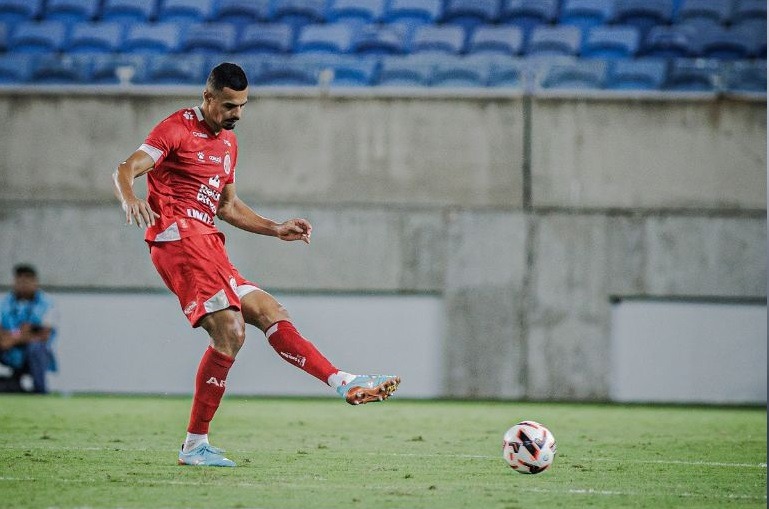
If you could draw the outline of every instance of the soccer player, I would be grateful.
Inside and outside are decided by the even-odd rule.
[[[237,196],[235,182],[239,142],[232,131],[242,115],[248,99],[247,77],[240,67],[231,63],[222,63],[209,72],[201,106],[178,110],[156,125],[143,143],[113,174],[114,189],[125,213],[126,222],[144,228],[152,262],[166,285],[178,297],[181,308],[193,327],[204,327],[212,341],[203,355],[198,368],[187,437],[179,453],[179,465],[236,466],[208,441],[209,426],[225,391],[227,375],[245,339],[245,322],[264,331],[269,343],[282,358],[332,387],[349,403],[355,405],[385,400],[398,388],[400,377],[387,375],[355,375],[339,370],[298,332],[285,308],[273,297],[242,276],[230,261],[224,246],[224,235],[215,227],[214,216],[248,232],[275,237],[282,240],[310,243],[312,226],[306,219],[297,218],[278,223],[259,215]],[[148,191],[146,200],[137,197],[133,190],[134,179],[146,174]]]

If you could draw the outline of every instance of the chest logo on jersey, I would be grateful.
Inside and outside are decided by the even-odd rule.
[[[196,131],[192,131],[192,133],[194,137],[203,138],[208,138],[210,137],[206,134],[201,132]]]
[[[205,156],[203,152],[197,152],[197,157],[199,161],[203,161],[205,160]]]

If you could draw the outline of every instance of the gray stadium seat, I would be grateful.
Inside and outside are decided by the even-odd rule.
[[[582,34],[579,28],[574,26],[538,26],[532,31],[526,51],[527,55],[577,55],[580,51]]]
[[[640,34],[637,28],[629,26],[598,26],[589,30],[585,39],[583,46],[582,56],[587,57],[614,58],[632,58],[637,54],[640,44]]]
[[[427,25],[419,27],[415,30],[411,45],[411,53],[430,52],[453,54],[458,54],[462,52],[464,46],[465,36],[465,32],[462,27],[445,25],[444,26]]]
[[[623,90],[659,90],[662,86],[666,78],[668,65],[666,61],[662,59],[639,59],[635,60],[615,60],[610,67],[605,86],[608,89]]]
[[[496,25],[498,26],[480,26],[473,32],[468,45],[468,54],[493,53],[515,56],[521,54],[523,47],[523,33],[520,28],[513,26]]]

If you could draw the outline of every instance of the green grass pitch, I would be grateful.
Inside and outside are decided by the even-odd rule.
[[[693,508],[766,507],[766,409],[634,406],[397,400],[355,408],[335,399],[275,399],[226,397],[210,431],[213,444],[226,449],[239,466],[234,469],[176,466],[176,451],[183,438],[190,398],[105,396],[41,397],[7,395],[0,397],[0,507],[24,507],[403,508],[547,508],[688,507]],[[512,472],[501,457],[501,437],[507,428],[525,418],[548,425],[558,441],[558,454],[551,470],[534,476]]]

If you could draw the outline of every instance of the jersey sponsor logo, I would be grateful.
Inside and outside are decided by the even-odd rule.
[[[208,138],[210,137],[206,134],[201,132],[196,131],[192,131],[193,136],[200,138]]]
[[[218,175],[215,175],[209,179],[209,185],[217,189],[220,187],[220,179]]]
[[[194,219],[198,220],[207,224],[213,224],[213,220],[210,215],[204,212],[191,208],[187,208],[186,211],[188,216]]]
[[[190,315],[194,310],[197,306],[197,302],[196,301],[192,301],[185,307],[183,311],[185,315]]]
[[[217,209],[221,194],[217,191],[213,190],[206,185],[202,183],[197,194],[197,200],[202,203],[208,206],[212,214],[216,214]]]
[[[209,155],[208,158],[211,161],[215,163],[220,164],[222,163],[222,157],[220,156]]]
[[[197,155],[198,160],[200,161],[204,161],[205,157],[204,153],[202,152],[198,152]]]
[[[215,377],[211,376],[206,382],[206,384],[213,385],[214,385],[221,388],[225,388],[226,380],[227,379],[222,379],[220,380]]]
[[[231,170],[231,158],[229,152],[226,152],[224,157],[223,166],[224,171],[226,175],[229,175]]]

